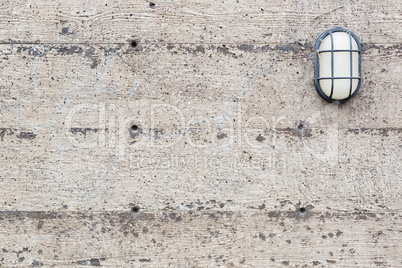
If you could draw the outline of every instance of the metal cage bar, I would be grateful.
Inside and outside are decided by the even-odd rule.
[[[329,32],[331,40],[331,92],[329,97],[332,98],[333,93],[334,81],[334,50],[333,37],[332,32]]]
[[[353,52],[361,52],[361,50],[354,50],[346,49],[344,50],[333,50],[333,52],[348,52],[352,51]],[[322,50],[318,52],[321,54],[322,53],[328,52],[332,52],[332,50]]]
[[[360,79],[360,77],[352,77],[348,76],[346,77],[320,77],[316,79],[321,80],[337,79]]]
[[[350,50],[350,81],[349,98],[351,95],[352,91],[353,77],[352,79],[353,75],[353,55],[352,48],[353,50],[352,42],[352,38],[350,32],[349,33]]]

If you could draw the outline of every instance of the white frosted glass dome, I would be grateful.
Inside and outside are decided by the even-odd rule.
[[[326,32],[317,40],[316,47],[316,53],[315,80],[318,93],[325,99],[331,101],[343,101],[353,97],[359,88],[360,84],[360,56],[361,48],[358,40],[353,33],[341,28],[336,28]]]

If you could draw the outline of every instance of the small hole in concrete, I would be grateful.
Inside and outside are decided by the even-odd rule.
[[[129,128],[133,131],[137,131],[138,130],[138,126],[137,125],[133,125]]]
[[[298,125],[298,129],[302,129],[304,127],[303,123],[301,123]]]
[[[155,7],[155,3],[151,2],[149,4],[150,8],[154,9],[153,8]]]
[[[305,213],[306,211],[307,210],[303,207],[299,208],[299,210],[300,213]]]
[[[132,213],[138,213],[140,209],[138,206],[134,206],[136,207],[132,207],[131,210]]]
[[[131,41],[130,45],[132,48],[136,48],[138,46],[138,42],[134,40],[132,41]]]

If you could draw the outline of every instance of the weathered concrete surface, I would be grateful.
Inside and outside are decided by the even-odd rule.
[[[43,1],[28,0],[16,2],[0,0],[0,267],[55,266],[166,267],[402,267],[402,201],[401,54],[401,3],[397,1],[173,1]],[[313,44],[320,33],[335,26],[347,27],[359,37],[363,47],[362,88],[355,98],[340,106],[328,104],[316,94],[313,83]]]

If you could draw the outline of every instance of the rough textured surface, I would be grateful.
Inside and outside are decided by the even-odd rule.
[[[252,0],[154,1],[84,1],[24,0],[15,2],[0,0],[0,267],[74,267],[95,266],[130,267],[402,267],[402,154],[401,1],[280,1]],[[340,106],[326,103],[316,94],[313,83],[313,43],[322,32],[336,26],[346,27],[358,36],[362,44],[363,86],[355,98]]]

